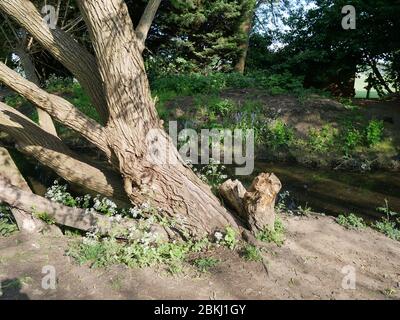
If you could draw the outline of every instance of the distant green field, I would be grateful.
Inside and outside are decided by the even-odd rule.
[[[368,73],[368,72],[363,73],[357,74],[357,76],[355,82],[355,89],[356,93],[355,98],[366,98],[367,91],[366,90],[364,87],[367,85],[366,81]],[[379,98],[378,94],[377,94],[376,90],[372,89],[371,88],[370,95],[370,99],[375,99]]]
[[[362,74],[358,74],[355,81],[355,89],[356,93],[355,98],[366,98],[367,90],[364,88],[366,85],[367,74],[365,73],[360,73]],[[370,98],[373,99],[379,98],[378,94],[377,94],[376,90],[372,89],[370,92]]]

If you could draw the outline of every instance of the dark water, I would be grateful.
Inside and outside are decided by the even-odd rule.
[[[377,212],[376,208],[384,205],[384,200],[387,199],[390,207],[393,211],[400,212],[400,172],[374,172],[360,173],[328,170],[314,169],[293,165],[270,163],[262,163],[260,162],[255,164],[255,169],[252,176],[246,177],[236,177],[240,180],[247,186],[250,184],[253,178],[262,172],[272,172],[276,174],[283,184],[282,190],[289,190],[290,194],[295,198],[296,203],[303,206],[307,205],[317,212],[322,212],[331,215],[336,215],[344,213],[354,213],[362,216],[368,219],[375,219],[381,217],[382,213]]]

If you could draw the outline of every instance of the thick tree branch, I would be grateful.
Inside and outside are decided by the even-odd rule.
[[[85,231],[89,231],[95,227],[99,228],[101,233],[106,233],[111,227],[111,222],[109,218],[93,212],[87,212],[82,209],[67,207],[63,205],[46,199],[42,197],[13,186],[0,176],[0,201],[7,203],[10,206],[26,212],[41,213],[45,212],[50,217],[57,223],[63,225],[79,229]]]
[[[161,2],[161,0],[149,0],[149,1],[141,18],[135,30],[141,53],[144,50],[146,38],[151,27],[153,21]]]
[[[0,178],[10,184],[28,193],[32,193],[26,181],[22,175],[19,171],[12,158],[8,150],[0,145]],[[45,228],[45,224],[41,221],[34,218],[30,213],[20,209],[16,208],[11,208],[11,211],[17,223],[19,230],[23,232],[31,233],[35,233],[39,232]]]
[[[43,90],[33,83],[25,79],[16,72],[9,68],[4,64],[0,62],[0,82],[2,82],[17,92],[41,109],[47,112],[56,120],[68,127],[76,131],[106,154],[110,159],[110,151],[105,140],[104,128],[94,120],[88,117],[66,100],[56,95],[50,94]]]
[[[46,132],[28,118],[14,109],[5,104],[0,102],[0,130],[4,131],[14,138],[17,142],[17,147],[23,152],[33,157],[43,164],[53,170],[61,177],[65,180],[73,184],[81,186],[84,189],[92,193],[98,193],[126,203],[128,202],[120,176],[109,170],[91,165],[84,161],[65,146],[60,139]]]
[[[64,31],[57,27],[53,30],[45,23],[41,15],[31,1],[27,0],[0,0],[0,9],[14,19],[30,33],[33,37],[74,75],[91,98],[104,124],[108,119],[108,110],[103,91],[103,84],[97,68],[96,60],[88,51]]]

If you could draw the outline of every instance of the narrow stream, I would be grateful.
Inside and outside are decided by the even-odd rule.
[[[362,216],[368,220],[374,220],[382,216],[382,213],[376,211],[376,208],[384,205],[384,200],[387,199],[390,207],[393,211],[400,212],[400,172],[388,172],[382,171],[362,173],[327,170],[307,168],[294,165],[258,162],[252,175],[247,177],[241,176],[237,178],[243,182],[247,187],[250,184],[253,178],[262,172],[272,172],[276,174],[283,184],[282,190],[288,190],[298,205],[311,207],[314,211],[336,216],[343,213],[353,213]]]

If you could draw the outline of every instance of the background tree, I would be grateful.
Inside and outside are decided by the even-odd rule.
[[[277,34],[271,33],[261,33],[261,36],[255,36],[251,42],[250,52],[254,49],[254,55],[250,54],[251,62],[256,56],[255,67],[279,72],[290,71],[294,76],[304,76],[304,86],[327,89],[337,95],[348,96],[354,96],[354,79],[357,71],[364,71],[368,68],[372,70],[376,83],[390,93],[391,89],[380,70],[379,64],[389,64],[400,46],[399,33],[399,24],[400,4],[396,0],[382,1],[353,1],[352,5],[356,8],[356,30],[344,30],[340,24],[344,15],[341,12],[342,7],[348,4],[346,1],[318,0],[312,2],[313,6],[307,10],[304,5],[298,6],[294,5],[297,1],[289,1],[289,7],[278,7],[286,13],[286,17],[282,16],[281,32]],[[275,43],[279,44],[280,48],[274,51],[267,47],[271,42],[271,37]],[[262,46],[265,50],[265,59],[262,58]]]

